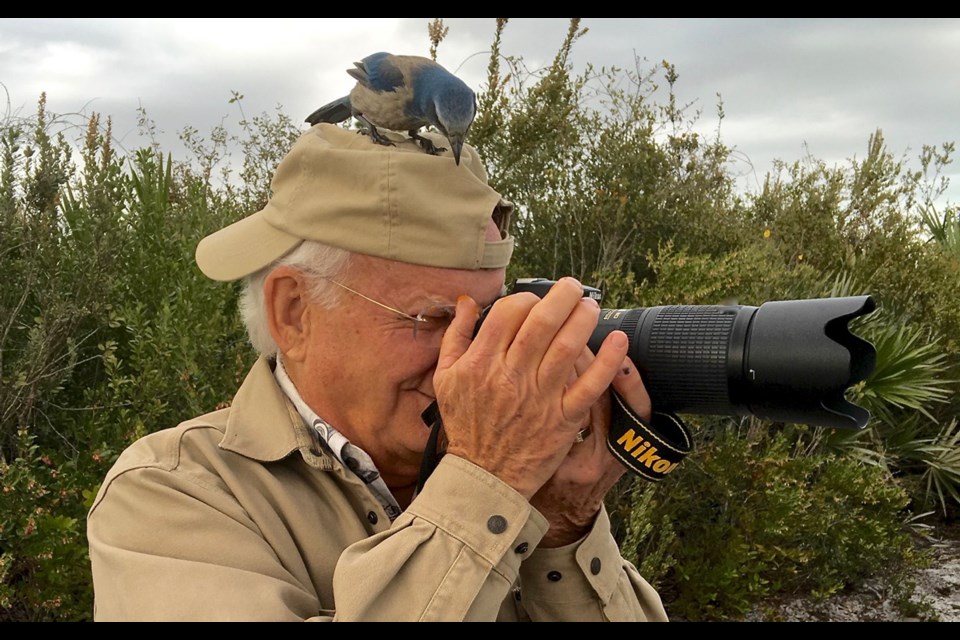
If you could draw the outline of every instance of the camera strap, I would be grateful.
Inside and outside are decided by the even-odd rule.
[[[693,449],[693,440],[691,431],[678,417],[671,413],[653,411],[649,423],[638,416],[616,391],[612,390],[611,422],[607,442],[608,449],[630,471],[650,481],[660,481],[675,469],[679,464]]]
[[[607,443],[608,449],[628,470],[650,481],[659,481],[672,472],[693,448],[693,439],[689,428],[676,416],[670,413],[654,411],[649,423],[637,415],[616,391],[611,390],[611,421]],[[422,490],[426,482],[444,455],[445,445],[441,444],[443,427],[442,420],[437,403],[435,401],[421,413],[422,420],[431,430],[424,453],[420,470],[417,493]]]
[[[437,402],[433,401],[421,414],[421,418],[430,430],[430,432],[422,460],[417,487],[415,495],[420,493],[423,489],[427,480],[439,463],[444,454],[439,445],[442,428],[442,420]]]

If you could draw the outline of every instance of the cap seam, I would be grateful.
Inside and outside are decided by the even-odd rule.
[[[394,174],[394,154],[391,149],[384,154],[386,166],[387,208],[387,244],[386,253],[392,259],[396,257],[394,246],[394,226],[399,217],[397,210],[399,206],[396,190],[396,182]]]
[[[298,160],[298,177],[295,188],[289,199],[287,204],[289,208],[286,216],[290,216],[289,212],[295,209],[295,202],[299,202],[301,195],[307,181],[308,175],[306,158],[308,154],[301,154]],[[271,192],[270,201],[273,197]]]

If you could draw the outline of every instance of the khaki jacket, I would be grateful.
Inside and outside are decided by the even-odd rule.
[[[459,457],[446,455],[420,494],[392,525],[369,489],[324,449],[276,384],[269,362],[261,358],[252,369],[229,407],[143,438],[125,451],[107,476],[89,513],[88,530],[95,594],[96,620],[667,620],[658,595],[620,555],[603,512],[592,532],[582,541],[561,549],[536,549],[547,523],[521,495],[492,475]]]

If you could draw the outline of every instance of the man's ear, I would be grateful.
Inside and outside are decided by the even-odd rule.
[[[308,302],[309,279],[303,272],[288,266],[281,266],[274,269],[265,279],[263,291],[270,333],[286,361],[301,361],[305,356],[309,337],[310,325],[308,318],[311,308]]]

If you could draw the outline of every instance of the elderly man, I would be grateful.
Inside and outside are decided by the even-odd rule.
[[[512,206],[490,188],[476,151],[465,146],[459,168],[450,156],[428,156],[413,142],[398,138],[392,147],[325,123],[306,131],[277,169],[271,200],[264,209],[202,240],[196,258],[204,273],[216,280],[246,279],[242,311],[252,342],[261,354],[229,407],[146,437],[125,451],[103,484],[89,515],[88,529],[98,620],[666,620],[659,596],[618,553],[601,500],[623,470],[605,448],[611,384],[639,415],[650,416],[649,398],[626,354],[627,336],[613,331],[595,357],[585,347],[600,312],[574,279],[562,279],[542,301],[531,293],[500,297],[513,243],[506,226]],[[430,430],[421,415],[436,400],[442,418],[446,452],[420,489],[417,482]],[[480,308],[494,306],[474,337]]]

